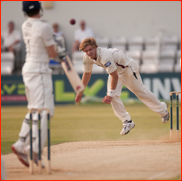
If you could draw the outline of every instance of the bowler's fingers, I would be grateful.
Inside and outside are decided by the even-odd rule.
[[[109,100],[107,99],[109,98],[105,97],[101,100],[103,100],[103,103],[110,104],[112,102]]]
[[[81,100],[81,96],[77,95],[76,96],[75,100],[78,104]]]

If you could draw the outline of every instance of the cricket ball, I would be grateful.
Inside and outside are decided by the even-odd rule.
[[[70,22],[71,25],[74,25],[76,23],[75,19],[71,19]]]

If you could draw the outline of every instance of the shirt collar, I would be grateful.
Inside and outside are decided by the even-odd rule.
[[[43,21],[43,20],[42,16],[41,18],[35,18],[29,17],[28,20],[33,21]]]

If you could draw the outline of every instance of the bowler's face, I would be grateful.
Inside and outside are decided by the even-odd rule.
[[[84,50],[85,53],[92,59],[96,59],[97,58],[96,53],[96,49],[98,48],[95,48],[90,45],[86,46],[86,48]]]

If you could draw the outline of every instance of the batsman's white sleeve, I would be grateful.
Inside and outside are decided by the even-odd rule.
[[[44,42],[47,48],[48,47],[52,45],[54,45],[53,32],[53,30],[51,26],[47,24],[46,23],[42,30],[42,35]]]

